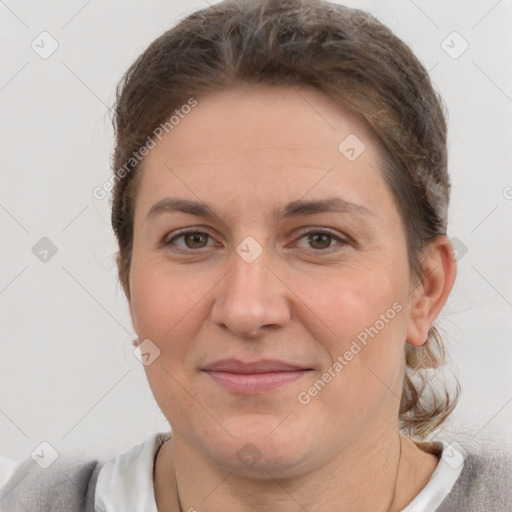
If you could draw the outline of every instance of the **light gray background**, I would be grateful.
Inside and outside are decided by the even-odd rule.
[[[133,333],[124,296],[118,284],[113,258],[116,247],[110,226],[108,200],[94,200],[92,190],[109,178],[113,136],[107,108],[113,104],[115,87],[123,72],[149,43],[187,13],[207,5],[207,1],[26,1],[0,0],[1,49],[0,115],[2,172],[0,194],[1,255],[0,296],[2,344],[0,366],[0,455],[25,459],[43,441],[49,442],[57,451],[105,457],[118,453],[169,427],[153,399],[141,364],[132,354]],[[512,1],[377,0],[345,2],[372,12],[410,45],[425,65],[449,108],[450,166],[453,185],[449,235],[458,238],[468,251],[460,259],[457,283],[440,321],[452,360],[464,394],[453,418],[469,428],[469,437],[476,445],[485,434],[501,428],[512,438],[512,276],[510,269],[512,242],[512,132],[510,124],[512,109]],[[45,60],[31,48],[32,41],[42,46],[39,34],[47,30],[60,46]],[[42,237],[48,237],[59,251],[44,264],[31,251]],[[457,30],[470,47],[455,60],[443,50],[442,42],[457,53],[464,42],[449,36]]]

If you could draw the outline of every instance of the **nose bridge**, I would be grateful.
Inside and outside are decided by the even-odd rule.
[[[251,315],[263,314],[265,307],[265,303],[270,297],[273,288],[269,282],[269,270],[267,266],[269,262],[268,253],[262,246],[260,250],[253,241],[248,240],[241,243],[233,257],[233,269],[229,279],[226,299],[234,301],[231,307],[236,306],[244,315],[253,314]]]
[[[261,292],[264,282],[268,280],[268,264],[272,265],[269,249],[269,237],[264,228],[256,229],[253,224],[252,235],[246,235],[235,248],[232,258],[232,270],[230,278],[231,284],[235,286],[235,293],[239,293],[245,287],[248,292],[255,293]],[[241,289],[237,288],[241,285]]]
[[[236,253],[233,257],[233,269],[231,277],[231,287],[236,294],[240,294],[248,296],[256,294],[253,299],[259,298],[258,296],[263,293],[268,280],[268,266],[269,262],[268,253],[263,247],[259,250],[254,243],[244,241],[238,247]]]

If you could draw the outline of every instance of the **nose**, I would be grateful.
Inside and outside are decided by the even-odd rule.
[[[222,328],[230,330],[239,336],[253,338],[257,336],[263,329],[274,329],[284,326],[290,319],[290,311],[287,296],[287,287],[270,267],[266,251],[264,251],[256,260],[249,263],[236,253],[233,256],[233,268],[221,282],[220,292],[216,299],[211,313],[213,322]]]

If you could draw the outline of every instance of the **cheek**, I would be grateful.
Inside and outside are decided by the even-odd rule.
[[[400,397],[400,372],[403,362],[403,349],[407,328],[407,306],[408,276],[403,267],[384,271],[381,264],[357,269],[347,269],[324,281],[297,279],[299,295],[315,314],[308,317],[319,316],[322,322],[309,322],[309,329],[314,339],[322,345],[326,353],[323,371],[335,377],[323,374],[331,383],[324,388],[317,404],[337,404],[364,418],[368,410],[374,410],[390,393]],[[337,421],[337,408],[332,408],[333,421]]]
[[[197,286],[199,277],[192,280],[181,272],[170,272],[163,263],[139,262],[134,262],[131,274],[131,306],[135,327],[139,336],[153,340],[162,348],[168,339],[181,339],[180,334],[187,323],[187,318],[195,315],[195,307],[204,295],[205,291],[202,287]]]
[[[318,341],[325,340],[329,352],[333,355],[345,350],[348,343],[362,334],[361,339],[364,339],[365,330],[376,324],[381,335],[405,329],[405,315],[408,285],[408,281],[404,271],[383,269],[381,265],[366,265],[365,267],[337,269],[329,275],[319,276],[295,275],[292,280],[294,291],[307,308],[309,319],[318,321],[309,324],[318,331],[314,337]],[[301,321],[305,322],[306,315]]]
[[[131,283],[132,296],[131,303],[134,325],[140,340],[149,339],[160,349],[160,355],[151,364],[144,367],[147,379],[156,401],[161,409],[166,412],[169,421],[189,416],[194,407],[194,400],[189,392],[184,392],[184,386],[188,389],[189,377],[187,363],[187,355],[194,351],[194,344],[201,326],[200,311],[202,306],[201,299],[211,286],[206,286],[202,290],[197,284],[198,276],[193,279],[180,272],[169,272],[165,264],[139,261],[132,266]]]

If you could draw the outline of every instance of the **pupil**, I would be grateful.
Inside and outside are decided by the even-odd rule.
[[[189,234],[187,238],[187,243],[187,245],[191,245],[194,247],[196,243],[201,244],[201,241],[205,242],[204,241],[205,234],[196,233],[194,234]],[[189,242],[191,242],[191,244],[188,243]]]
[[[329,246],[330,236],[330,235],[319,233],[314,235],[310,235],[309,240],[309,241],[313,243],[313,245],[317,242],[314,240],[320,238],[320,248],[324,248]],[[322,237],[324,242],[323,244],[322,241]]]

